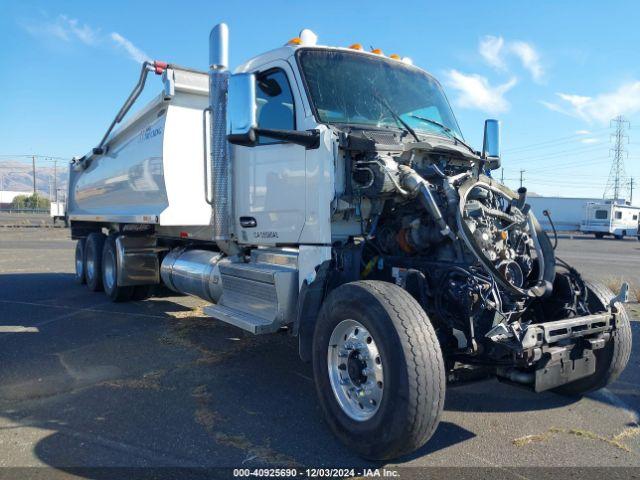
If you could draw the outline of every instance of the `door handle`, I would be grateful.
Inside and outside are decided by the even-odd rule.
[[[239,218],[240,222],[240,225],[244,228],[254,228],[257,226],[257,222],[255,218],[253,217],[243,216]]]

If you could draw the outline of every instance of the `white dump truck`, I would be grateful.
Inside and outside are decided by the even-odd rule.
[[[446,383],[487,375],[532,390],[577,395],[609,385],[626,367],[631,347],[630,323],[623,306],[627,287],[614,294],[602,285],[586,282],[576,270],[555,256],[551,242],[528,207],[525,188],[515,193],[489,176],[500,165],[498,121],[487,120],[482,152],[467,145],[438,81],[400,56],[365,51],[358,43],[347,48],[321,46],[309,29],[283,46],[246,61],[232,73],[228,70],[228,28],[222,23],[211,30],[209,73],[160,62],[144,63],[139,82],[97,147],[71,164],[67,209],[73,238],[77,240],[75,277],[93,291],[103,290],[114,302],[146,297],[155,284],[211,302],[204,310],[213,321],[227,322],[256,335],[284,331],[297,338],[301,359],[312,362],[319,403],[331,429],[347,446],[366,458],[387,459],[414,451],[427,442],[437,428],[444,402]],[[124,123],[124,117],[144,86],[149,71],[161,75],[164,86],[155,99]]]
[[[640,208],[632,205],[611,200],[603,200],[596,202],[587,202],[584,206],[584,214],[580,226],[580,231],[586,233],[594,234],[595,238],[602,238],[606,235],[610,235],[619,240],[627,236],[637,237],[638,233],[638,228]]]

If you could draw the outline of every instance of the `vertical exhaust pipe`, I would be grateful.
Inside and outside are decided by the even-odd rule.
[[[228,26],[224,23],[220,23],[211,30],[209,41],[209,80],[210,84],[209,97],[209,104],[211,111],[211,121],[210,142],[211,148],[210,159],[212,210],[213,240],[223,243],[230,240],[231,208],[231,163],[229,157],[229,149],[226,136],[226,125],[227,95],[229,74],[228,69]]]

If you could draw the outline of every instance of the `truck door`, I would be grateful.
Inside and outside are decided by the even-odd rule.
[[[297,243],[305,222],[305,147],[264,137],[260,137],[255,147],[233,146],[233,167],[236,234],[240,243],[259,244]],[[278,62],[256,74],[257,120],[258,128],[296,130],[296,99],[300,99],[287,62]]]

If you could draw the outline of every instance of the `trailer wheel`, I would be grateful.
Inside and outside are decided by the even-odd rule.
[[[130,286],[119,286],[117,280],[117,255],[114,235],[109,235],[104,243],[102,254],[102,282],[106,295],[114,302],[124,302],[129,300],[133,293],[134,287]]]
[[[623,239],[623,235],[621,234],[615,234],[614,237],[616,240],[621,240]]]
[[[581,396],[589,392],[603,388],[616,380],[625,368],[630,357],[632,342],[632,335],[629,317],[623,305],[619,303],[615,305],[619,312],[616,318],[616,329],[613,335],[604,348],[594,351],[594,355],[596,359],[596,370],[594,374],[554,389],[553,391],[560,394],[570,396]],[[587,282],[589,293],[588,301],[591,308],[603,310],[614,295],[608,287],[598,282]]]
[[[357,281],[340,286],[331,292],[321,307],[315,328],[313,342],[313,366],[316,388],[321,408],[332,431],[344,444],[365,458],[380,460],[390,459],[416,450],[427,442],[437,427],[443,407],[445,394],[444,364],[436,334],[425,312],[410,294],[394,284],[377,281]]]
[[[594,234],[595,238],[598,239],[602,239],[604,238],[604,234],[600,232],[598,232]]]
[[[90,290],[95,292],[102,291],[103,287],[102,282],[102,253],[105,237],[102,233],[94,232],[87,237],[85,247],[85,271],[86,283]]]
[[[74,277],[75,281],[79,284],[86,284],[85,269],[86,262],[85,253],[85,239],[79,239],[76,244],[75,255],[75,273]]]

